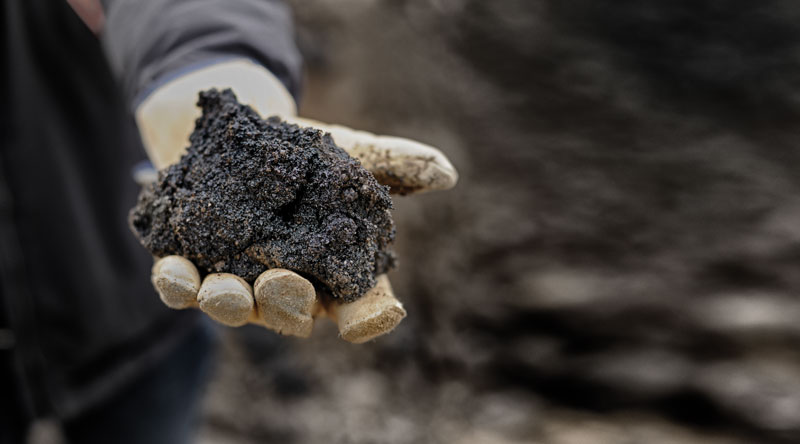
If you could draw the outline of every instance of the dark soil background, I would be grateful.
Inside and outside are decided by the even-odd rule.
[[[254,327],[226,331],[217,376],[209,392],[203,442],[216,443],[703,443],[800,443],[800,141],[800,4],[789,0],[671,1],[299,0],[293,2],[308,75],[301,111],[306,116],[383,133],[412,137],[442,148],[461,172],[461,182],[453,192],[395,199],[400,268],[390,276],[410,315],[392,335],[359,347],[340,341],[331,322],[320,322],[310,340],[287,339]]]

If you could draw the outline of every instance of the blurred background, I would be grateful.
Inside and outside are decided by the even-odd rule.
[[[458,168],[463,178],[453,192],[395,199],[400,267],[390,278],[410,314],[394,334],[358,347],[337,339],[333,323],[321,322],[310,340],[286,339],[256,327],[225,331],[217,375],[206,401],[205,442],[226,443],[691,443],[800,442],[800,193],[798,120],[800,110],[800,5],[789,0],[739,1],[375,0],[298,0],[293,2],[307,73],[301,113],[312,118],[420,140],[441,148]]]
[[[571,1],[543,0],[294,0],[298,38],[307,63],[302,115],[382,133],[414,138],[443,149],[461,173],[461,181],[454,191],[395,200],[400,268],[390,276],[410,315],[394,333],[359,347],[339,340],[333,323],[319,322],[311,340],[286,338],[257,327],[224,330],[217,371],[206,400],[202,443],[498,443],[593,444],[616,443],[800,443],[800,184],[797,122],[800,112],[800,4],[784,0]]]

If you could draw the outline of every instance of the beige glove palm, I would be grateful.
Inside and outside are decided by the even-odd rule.
[[[365,168],[373,173],[378,181],[390,186],[393,193],[409,194],[451,188],[457,182],[457,173],[445,156],[435,148],[407,139],[382,136],[296,117],[294,101],[278,79],[262,67],[244,59],[217,64],[185,75],[157,89],[137,109],[136,117],[149,157],[157,168],[161,169],[179,160],[184,151],[199,111],[195,105],[198,92],[212,87],[233,89],[240,102],[248,104],[265,117],[275,115],[302,126],[311,126],[331,133],[336,143],[354,157],[359,158]],[[379,276],[377,285],[359,300],[348,304],[330,303],[324,307],[310,282],[290,270],[272,269],[265,272],[251,286],[237,276],[223,273],[210,274],[201,282],[199,273],[191,262],[179,256],[170,256],[156,260],[152,275],[153,284],[166,305],[178,309],[197,307],[219,322],[232,326],[254,323],[263,325],[280,333],[306,337],[310,335],[315,317],[325,314],[337,323],[342,337],[351,342],[364,342],[392,330],[406,314],[400,302],[395,299],[386,276]]]

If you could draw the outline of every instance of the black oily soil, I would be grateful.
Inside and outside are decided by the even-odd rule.
[[[252,283],[259,274],[270,268],[283,268],[293,270],[328,289],[332,297],[352,302],[376,284],[375,276],[394,268],[394,255],[390,247],[396,235],[391,214],[392,203],[387,187],[380,185],[370,173],[334,143],[330,136],[316,129],[299,127],[274,117],[263,121],[251,107],[239,104],[232,90],[200,92],[199,103],[202,113],[190,138],[191,146],[179,162],[161,171],[156,182],[144,188],[130,214],[130,226],[145,247],[155,256],[180,255],[192,261],[202,273],[221,272],[233,273]]]

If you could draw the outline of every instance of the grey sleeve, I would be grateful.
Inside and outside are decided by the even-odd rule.
[[[277,0],[103,0],[106,17],[105,27],[101,36],[107,56],[129,102],[135,106],[153,89],[166,80],[183,72],[227,58],[246,57],[266,67],[282,82],[296,99],[299,91],[301,67],[301,58],[295,45],[291,13],[286,5]]]

